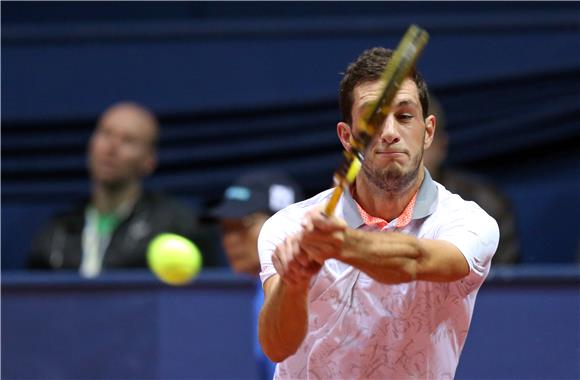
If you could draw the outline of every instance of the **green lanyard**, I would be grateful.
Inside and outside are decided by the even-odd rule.
[[[93,206],[86,209],[86,219],[85,226],[83,230],[82,243],[83,256],[80,268],[80,272],[83,277],[91,278],[97,276],[101,271],[103,258],[115,228],[119,225],[120,219],[116,213],[100,214]]]
[[[100,237],[107,236],[111,236],[114,230],[117,226],[119,222],[119,218],[113,213],[105,214],[101,214],[97,212],[97,231]]]

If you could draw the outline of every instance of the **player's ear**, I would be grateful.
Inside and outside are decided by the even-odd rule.
[[[425,123],[426,129],[424,139],[424,149],[426,149],[430,147],[433,141],[435,135],[436,125],[436,118],[434,115],[430,115],[425,119]]]
[[[351,142],[350,144],[352,134],[351,127],[346,123],[341,121],[337,125],[337,134],[345,150],[349,152],[351,151]]]

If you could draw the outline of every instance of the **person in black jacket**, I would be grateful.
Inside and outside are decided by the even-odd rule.
[[[495,184],[475,174],[459,170],[445,165],[448,148],[448,138],[446,128],[446,116],[444,110],[436,97],[430,94],[430,111],[436,116],[437,126],[431,147],[424,154],[424,162],[433,179],[445,186],[450,191],[459,195],[466,200],[475,202],[497,221],[500,232],[499,246],[492,260],[493,264],[513,265],[520,260],[520,249],[519,238],[517,233],[515,213],[511,201]]]
[[[33,242],[27,266],[32,269],[78,269],[81,275],[88,278],[97,276],[106,268],[138,268],[147,266],[146,254],[148,243],[157,235],[165,232],[179,234],[195,242],[203,252],[207,252],[209,243],[191,211],[176,201],[154,193],[143,191],[142,179],[153,173],[157,164],[156,144],[158,137],[158,123],[156,118],[149,110],[135,103],[124,102],[113,105],[102,114],[93,133],[88,146],[88,166],[92,186],[90,199],[69,212],[55,216],[43,229]]]

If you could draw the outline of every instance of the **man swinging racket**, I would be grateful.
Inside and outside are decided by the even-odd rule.
[[[499,239],[498,224],[475,203],[465,201],[433,181],[423,164],[423,152],[431,145],[437,121],[428,111],[428,95],[426,83],[414,68],[415,61],[427,38],[426,32],[412,26],[395,52],[380,47],[366,50],[348,67],[340,84],[340,100],[342,119],[337,125],[338,136],[346,151],[347,166],[335,176],[337,187],[283,209],[268,220],[261,231],[258,244],[262,270],[260,274],[265,294],[265,302],[259,318],[259,338],[264,351],[277,365],[274,379],[450,379],[454,376],[470,323],[477,293],[488,273]]]

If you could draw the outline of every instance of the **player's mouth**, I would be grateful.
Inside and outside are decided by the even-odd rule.
[[[383,157],[390,157],[395,158],[402,157],[407,154],[406,153],[405,151],[399,150],[376,150],[374,154]]]

